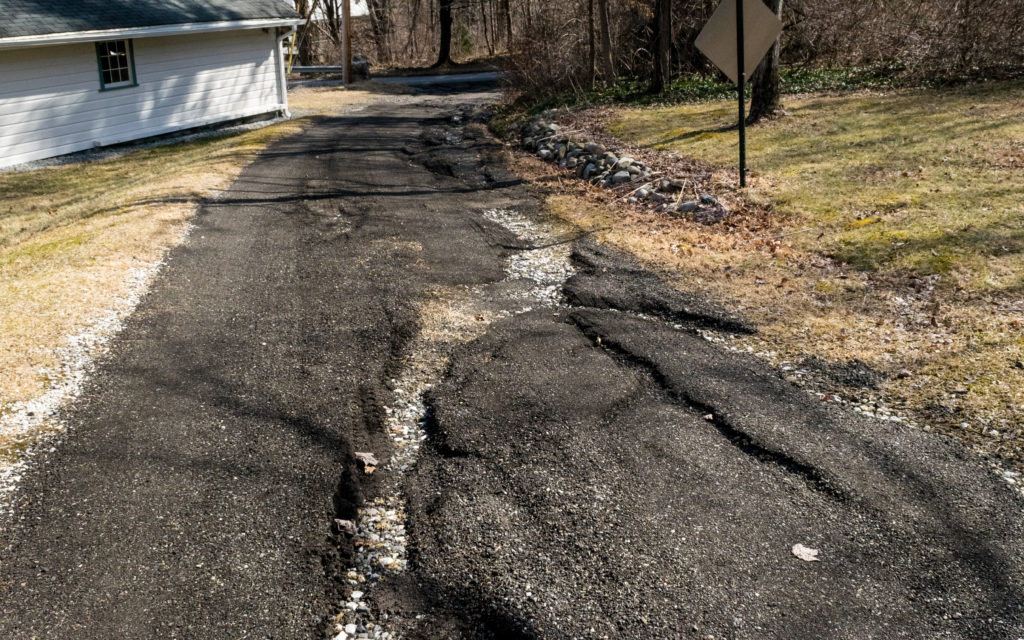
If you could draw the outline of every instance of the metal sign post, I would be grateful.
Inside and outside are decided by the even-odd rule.
[[[739,117],[739,179],[741,188],[746,188],[746,173],[745,98],[744,94],[746,75],[742,62],[745,58],[744,51],[744,36],[743,1],[739,0],[736,4],[736,26],[738,93]]]
[[[782,22],[761,0],[722,0],[695,41],[696,46],[737,85],[739,112],[738,127],[739,131],[740,177],[740,187],[746,187],[746,163],[745,88],[746,80],[769,50],[782,30]]]

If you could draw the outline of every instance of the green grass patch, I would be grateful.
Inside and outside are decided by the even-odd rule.
[[[819,241],[815,233],[793,239],[863,270],[906,271],[924,275],[957,273],[957,283],[980,289],[1021,289],[1024,270],[1024,99],[1023,81],[1007,81],[938,90],[922,89],[790,98],[783,103],[790,116],[754,126],[748,132],[748,164],[755,175],[754,188],[766,192],[781,215],[790,216],[796,224],[818,226],[825,235]],[[734,103],[726,100],[667,107],[623,110],[611,125],[611,132],[626,141],[689,155],[723,167],[734,166],[738,153]]]
[[[583,93],[560,93],[531,104],[527,111],[531,114],[551,108],[591,105],[629,104],[637,106],[666,105],[728,99],[736,96],[736,86],[719,73],[700,72],[684,74],[674,79],[664,93],[652,94],[649,90],[649,81],[644,78],[620,77],[614,84],[601,86]],[[782,93],[795,94],[815,92],[837,92],[870,89],[880,90],[925,85],[932,79],[907,75],[900,66],[880,65],[845,67],[783,67],[780,71],[780,82]],[[748,84],[745,95],[750,96],[750,88]]]

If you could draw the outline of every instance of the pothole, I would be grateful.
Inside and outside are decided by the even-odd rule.
[[[374,639],[391,640],[399,637],[387,629],[387,614],[376,617],[366,601],[375,584],[385,577],[406,571],[408,563],[405,500],[402,479],[407,470],[416,463],[422,442],[426,439],[424,394],[442,377],[452,348],[482,335],[494,320],[527,312],[539,307],[553,307],[561,304],[561,287],[574,271],[570,263],[570,243],[559,241],[554,227],[530,220],[516,210],[490,209],[483,212],[485,218],[500,225],[530,244],[532,248],[516,252],[505,261],[506,278],[501,282],[475,287],[448,288],[435,291],[419,308],[422,328],[406,356],[402,374],[391,381],[393,400],[385,408],[388,432],[396,451],[381,470],[389,472],[389,485],[384,495],[359,509],[354,543],[356,548],[355,560],[346,577],[352,592],[332,619],[328,636],[334,640]],[[510,287],[502,286],[515,281],[526,286]]]

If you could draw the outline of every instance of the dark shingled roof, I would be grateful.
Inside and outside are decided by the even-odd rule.
[[[285,0],[0,0],[0,38],[5,38],[85,31],[243,20],[282,18],[299,18],[292,3]]]

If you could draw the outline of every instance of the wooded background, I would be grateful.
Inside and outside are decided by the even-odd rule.
[[[368,0],[369,15],[356,19],[353,50],[368,57],[375,68],[419,66],[500,56],[514,87],[527,96],[570,90],[581,91],[621,76],[649,80],[655,92],[683,72],[714,71],[692,43],[719,0]],[[1019,69],[1024,65],[1024,2],[1017,0],[866,0],[855,2],[812,0],[764,0],[773,11],[780,6],[784,25],[780,54],[782,64],[822,66],[886,65],[898,73],[946,79]],[[337,63],[342,0],[297,0],[297,9],[305,16],[319,6],[298,56],[303,63]]]

